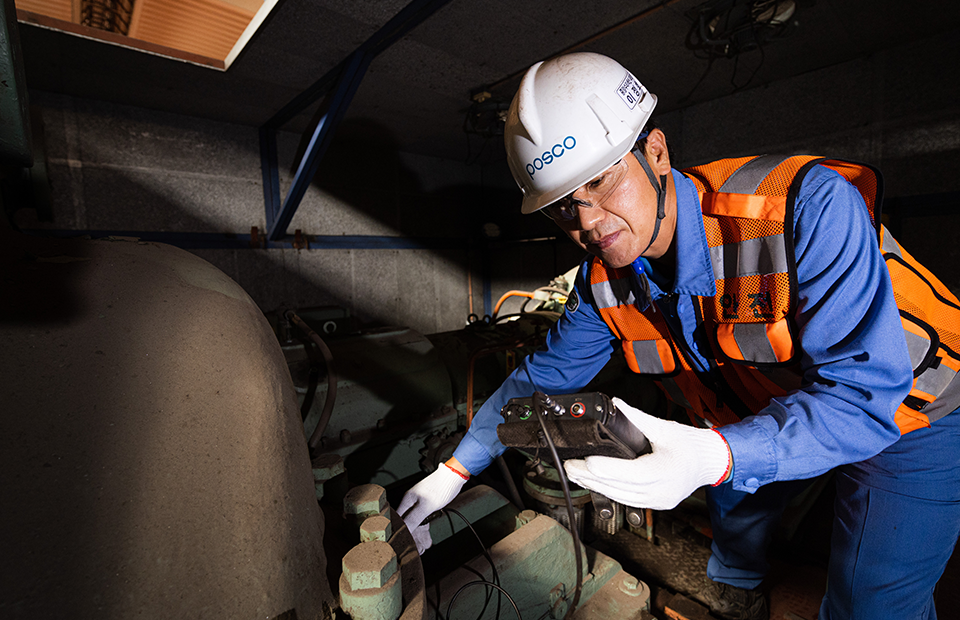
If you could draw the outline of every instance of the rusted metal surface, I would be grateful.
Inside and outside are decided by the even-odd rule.
[[[393,533],[389,541],[397,556],[400,567],[403,610],[400,620],[428,620],[428,607],[426,602],[424,574],[420,556],[413,538],[400,516],[391,508],[387,508]]]
[[[664,530],[656,539],[656,544],[623,529],[608,539],[593,542],[600,550],[616,556],[628,570],[644,580],[657,584],[666,584],[672,589],[689,595],[702,589],[707,584],[706,567],[710,554],[710,549],[685,537],[670,535],[671,522],[665,521],[658,524],[658,529]]]
[[[318,500],[323,499],[327,491],[325,484],[335,478],[344,474],[346,470],[343,458],[339,455],[335,454],[322,454],[311,460],[311,464],[313,472],[316,497]]]
[[[711,617],[707,608],[700,604],[678,593],[673,596],[667,603],[664,610],[665,614],[673,620],[710,620]]]
[[[371,541],[358,544],[346,554],[342,560],[343,571],[339,584],[341,608],[355,620],[395,620],[400,617],[402,606],[402,589],[398,558],[390,544],[380,541]]]
[[[572,620],[644,620],[654,618],[649,612],[650,600],[650,589],[645,583],[622,570],[610,578],[602,587],[573,614]]]
[[[323,524],[318,508],[294,390],[280,348],[260,310],[240,287],[212,265],[185,251],[159,244],[130,241],[53,241],[39,238],[13,239],[0,237],[6,258],[0,257],[0,270],[6,278],[0,301],[0,364],[7,388],[4,394],[5,428],[0,446],[4,462],[4,491],[18,500],[3,507],[4,530],[18,534],[5,539],[5,556],[18,559],[16,569],[4,575],[0,607],[5,618],[265,618],[295,610],[298,618],[316,618],[334,599],[324,575]]]
[[[398,563],[396,554],[388,543],[380,541],[370,541],[359,544],[352,549],[343,557],[342,562],[343,577],[352,590],[365,590],[381,588],[398,572]]]
[[[497,579],[515,601],[523,617],[562,617],[573,594],[575,577],[572,538],[567,530],[548,517],[539,515],[489,548],[490,557],[497,568]],[[625,574],[616,560],[583,546],[581,552],[586,570],[582,580],[581,610],[587,607],[587,602],[616,576],[621,576],[594,606],[595,612],[578,612],[577,618],[640,618],[640,611],[649,603],[649,593],[640,587],[641,597],[620,590]],[[489,561],[483,556],[470,560],[460,568],[445,575],[428,594],[431,604],[444,615],[451,599],[461,588],[465,588],[457,599],[451,615],[485,618],[493,618],[496,612],[497,592],[484,586],[466,587],[479,578],[494,581]],[[619,610],[619,615],[610,615],[611,606]],[[500,606],[509,605],[504,597]]]
[[[348,491],[344,499],[344,513],[349,517],[354,517],[362,520],[368,517],[381,514],[387,506],[386,492],[382,486],[374,484],[367,484],[354,487]]]

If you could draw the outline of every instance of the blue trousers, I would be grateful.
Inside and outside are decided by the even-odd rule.
[[[950,558],[960,532],[960,410],[936,422],[932,427],[913,431],[870,460],[839,467],[835,475],[837,493],[829,562],[827,592],[820,608],[819,620],[936,619],[933,597],[934,588]],[[714,539],[707,572],[710,579],[746,588],[759,586],[768,569],[766,550],[782,512],[792,497],[806,485],[806,480],[772,483],[751,494],[733,490],[728,483],[707,489]]]

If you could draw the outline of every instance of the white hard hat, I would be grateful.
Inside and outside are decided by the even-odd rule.
[[[523,193],[522,212],[526,214],[536,211],[571,193],[624,157],[631,149],[658,101],[634,76],[615,60],[596,53],[573,53],[535,64],[527,71],[509,109],[505,127],[505,142],[510,170]]]

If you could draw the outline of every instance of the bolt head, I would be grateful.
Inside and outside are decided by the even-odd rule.
[[[380,541],[387,542],[392,535],[392,525],[390,519],[381,515],[375,515],[364,520],[360,527],[360,534],[361,542]]]
[[[632,511],[628,511],[626,516],[629,524],[635,527],[639,527],[643,524],[644,520],[641,514],[635,511],[630,510]]]
[[[327,453],[319,456],[312,461],[312,467],[315,481],[320,483],[325,482],[340,474],[345,472],[345,467],[343,459],[340,455]]]
[[[518,529],[535,519],[537,517],[537,513],[535,511],[527,509],[527,510],[522,511],[516,516],[515,521],[515,529]]]
[[[398,563],[396,555],[393,549],[388,543],[380,541],[372,541],[359,544],[349,551],[343,558],[342,562],[343,576],[352,590],[358,590],[375,589],[383,587],[387,582],[398,570]]]
[[[344,498],[344,514],[359,517],[367,517],[376,515],[381,513],[387,504],[386,492],[382,486],[373,484],[368,484],[364,485],[360,485],[349,490]]]
[[[637,578],[627,574],[625,574],[619,586],[619,591],[631,597],[636,597],[649,596],[649,590],[645,584],[637,580]]]

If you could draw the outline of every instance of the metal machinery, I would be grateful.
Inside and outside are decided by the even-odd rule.
[[[331,584],[340,584],[341,605],[356,618],[398,617],[404,599],[403,617],[418,617],[422,610],[445,617],[499,617],[516,613],[494,586],[474,583],[485,580],[506,589],[523,618],[565,617],[575,584],[573,539],[564,526],[570,521],[555,469],[548,463],[513,451],[496,472],[483,472],[430,527],[434,546],[420,559],[405,526],[390,506],[398,504],[405,490],[450,457],[473,414],[522,358],[538,347],[560,314],[575,271],[532,293],[510,292],[529,298],[520,313],[471,322],[462,330],[425,336],[407,328],[356,329],[346,311],[336,308],[297,309],[293,314],[321,337],[327,354],[289,320],[290,312],[268,316],[280,340],[301,404],[305,435],[311,439],[316,488],[328,529],[324,542]],[[649,587],[625,572],[615,559],[585,546],[583,585],[576,617],[649,617]],[[609,536],[626,526],[623,507],[612,503],[603,511],[593,509],[589,492],[577,488],[572,492],[577,530],[588,537]],[[591,386],[638,400],[657,398],[645,383],[625,372],[618,356]],[[336,400],[319,437],[315,431],[332,390]],[[630,514],[633,526],[642,524],[642,515]],[[422,565],[423,586],[406,584],[407,578],[419,583]]]
[[[3,552],[12,562],[0,583],[0,609],[4,618],[162,618],[317,617],[336,603],[324,575],[323,522],[313,493],[310,466],[297,415],[297,401],[280,348],[257,305],[235,282],[207,262],[179,248],[129,239],[53,240],[5,231],[0,221],[5,294],[0,301],[0,373],[4,380],[0,450],[4,470]]]

